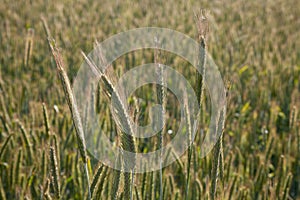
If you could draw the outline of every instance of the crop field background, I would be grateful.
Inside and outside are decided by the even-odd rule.
[[[16,1],[0,0],[0,199],[160,199],[300,199],[300,8],[300,0],[256,0],[252,1],[234,0],[173,1],[169,0],[113,1],[106,0],[96,1],[70,1],[28,0]],[[210,121],[210,95],[204,85],[199,124],[194,142],[184,154],[173,163],[158,171],[136,174],[112,169],[90,154],[88,145],[84,150],[70,97],[70,92],[66,88],[66,82],[73,83],[84,57],[81,52],[92,52],[96,40],[100,42],[117,33],[139,27],[162,27],[179,31],[200,42],[205,42],[206,53],[210,55],[218,67],[226,86],[227,102],[225,121],[220,122],[223,133],[212,151],[205,158],[200,157],[202,135],[208,128]],[[101,146],[101,134],[108,136],[114,145],[146,153],[170,142],[177,129],[180,122],[180,107],[173,94],[168,90],[151,84],[138,88],[129,100],[130,112],[137,124],[144,125],[149,123],[150,107],[161,101],[156,91],[164,90],[166,121],[162,134],[145,140],[124,135],[118,128],[112,117],[109,107],[110,103],[110,92],[105,81],[100,81],[95,91],[93,105],[99,115],[98,121],[102,126],[98,136]],[[201,92],[200,83],[195,69],[185,60],[169,52],[161,51],[158,57],[156,49],[144,49],[121,56],[112,64],[111,69],[119,77],[134,66],[156,62],[157,58],[164,64],[172,67],[186,78],[194,89]],[[208,28],[203,33],[199,23],[208,23]],[[59,66],[58,59],[63,61],[63,66]],[[63,77],[61,67],[67,73]]]

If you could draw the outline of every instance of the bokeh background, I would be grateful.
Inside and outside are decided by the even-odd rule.
[[[50,33],[60,48],[65,64],[65,69],[72,83],[83,60],[80,50],[87,53],[92,51],[95,40],[100,42],[117,33],[139,27],[163,27],[179,31],[197,40],[198,38],[196,13],[204,13],[209,23],[209,30],[206,35],[207,50],[217,65],[228,88],[227,110],[223,142],[223,163],[219,175],[216,193],[216,199],[300,199],[300,131],[299,118],[300,98],[300,54],[299,43],[300,27],[299,14],[300,2],[296,0],[285,1],[281,0],[252,1],[234,0],[210,1],[145,1],[110,1],[106,0],[96,1],[61,1],[36,0],[13,1],[1,0],[0,5],[0,149],[0,199],[36,199],[57,198],[53,181],[53,170],[50,147],[54,148],[57,159],[57,170],[61,199],[84,199],[87,195],[86,183],[71,116],[49,47],[46,33],[41,19],[47,22]],[[192,161],[188,164],[187,154],[183,155],[178,161],[163,169],[163,199],[211,199],[210,191],[212,179],[213,152],[204,158],[200,158],[200,144],[201,137],[197,136],[193,145]],[[133,190],[133,199],[159,199],[159,177],[157,171],[135,175]],[[97,184],[97,199],[113,199],[111,192],[114,181],[115,172],[90,157],[89,162],[89,173],[91,178],[101,166],[102,171]],[[143,50],[124,55],[112,65],[119,76],[134,66],[154,61],[154,50]],[[97,94],[101,97],[99,103],[100,123],[103,123],[102,133],[110,136],[111,140],[117,140],[117,131],[108,108],[109,101],[105,98],[104,89],[100,88]],[[186,61],[167,52],[163,52],[164,64],[168,64],[185,76],[192,86],[196,88],[196,72]],[[153,85],[141,87],[134,95],[143,97],[144,101],[138,104],[140,111],[139,124],[147,124],[150,104],[156,101],[153,94]],[[178,103],[168,91],[167,128],[175,132],[178,125]],[[209,95],[206,91],[202,109],[199,132],[206,130],[209,124],[210,108]],[[152,151],[156,138],[146,141],[137,141],[139,151]],[[123,199],[124,182],[121,176],[116,198]],[[186,183],[188,167],[190,172],[190,183],[188,189]],[[172,137],[166,134],[166,142]]]

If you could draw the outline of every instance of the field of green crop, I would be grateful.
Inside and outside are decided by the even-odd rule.
[[[191,0],[183,1],[159,0],[75,1],[24,0],[18,1],[0,0],[0,199],[147,199],[233,199],[300,199],[300,19],[299,14],[300,0],[255,0],[251,1],[237,0]],[[197,93],[198,97],[202,94],[201,114],[195,140],[185,153],[175,162],[161,170],[137,174],[111,169],[91,155],[82,137],[87,128],[82,128],[76,117],[77,110],[73,105],[73,95],[68,85],[74,82],[78,70],[84,59],[81,51],[87,54],[92,51],[96,40],[100,42],[117,33],[140,27],[162,27],[182,32],[205,46],[205,55],[209,53],[221,72],[227,91],[227,109],[216,125],[224,131],[213,150],[205,157],[201,158],[201,142],[210,122],[210,96],[195,69],[185,60],[169,52],[146,49],[132,52],[122,56],[113,63],[110,69],[119,77],[130,69],[141,64],[159,62],[172,67],[185,77]],[[93,103],[98,115],[98,123],[102,125],[98,134],[101,142],[101,134],[108,136],[115,146],[120,146],[125,150],[148,153],[166,144],[172,139],[173,135],[167,133],[170,129],[175,134],[180,122],[180,106],[173,94],[165,88],[151,84],[139,88],[129,99],[131,117],[140,125],[149,124],[150,108],[154,104],[164,102],[167,117],[165,127],[159,134],[148,139],[139,139],[123,133],[116,125],[109,108],[111,90],[107,80],[111,76],[103,76],[93,94],[96,99]],[[123,159],[117,159],[127,167]],[[209,28],[200,26],[207,23]]]

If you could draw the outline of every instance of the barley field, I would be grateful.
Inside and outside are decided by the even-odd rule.
[[[237,0],[196,0],[176,1],[166,0],[140,1],[78,0],[74,1],[24,0],[16,1],[0,0],[0,199],[135,199],[139,200],[224,199],[278,199],[282,200],[300,199],[300,23],[300,0],[255,0],[251,1]],[[169,52],[155,49],[144,49],[128,53],[114,61],[107,72],[103,72],[93,94],[94,101],[88,106],[95,108],[101,128],[96,134],[101,149],[103,135],[107,136],[114,146],[120,146],[123,150],[139,153],[148,153],[156,150],[170,142],[180,127],[180,105],[171,91],[158,84],[145,85],[137,89],[128,100],[129,112],[124,115],[141,125],[148,125],[152,105],[161,104],[166,117],[165,126],[158,134],[147,139],[136,138],[123,132],[118,126],[110,110],[110,103],[115,83],[109,73],[114,72],[116,78],[120,77],[133,67],[148,63],[160,63],[172,67],[188,81],[196,93],[200,107],[199,123],[195,138],[184,154],[179,156],[171,152],[178,160],[160,170],[143,173],[134,173],[136,161],[115,158],[123,170],[112,169],[92,154],[85,140],[86,134],[90,129],[86,125],[87,118],[81,118],[72,87],[81,63],[90,61],[86,55],[93,50],[96,41],[101,42],[118,33],[140,27],[161,27],[178,31],[196,40],[202,49],[199,54],[204,62],[208,53],[218,67],[226,88],[226,105],[215,125],[221,134],[213,148],[205,157],[201,157],[201,140],[210,123],[211,108],[210,95],[201,76],[186,60]],[[189,135],[191,128],[188,119],[185,129]],[[158,71],[158,81],[163,81]],[[124,123],[131,124],[127,117]]]

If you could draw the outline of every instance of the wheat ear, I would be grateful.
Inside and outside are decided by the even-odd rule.
[[[88,193],[90,199],[90,193],[90,187],[88,170],[87,163],[87,154],[84,136],[83,128],[80,116],[73,93],[72,91],[70,82],[68,77],[64,69],[64,63],[61,55],[58,48],[56,47],[54,42],[50,40],[49,41],[49,45],[53,56],[55,60],[57,69],[59,76],[60,79],[62,83],[65,95],[72,117],[73,122],[76,132],[77,140],[81,157],[83,158],[85,172],[88,184]]]
[[[51,181],[54,188],[55,195],[58,200],[60,197],[60,190],[59,177],[58,166],[57,159],[56,155],[55,148],[51,146],[50,149],[50,160],[51,176]]]
[[[121,137],[121,141],[122,149],[129,152],[136,153],[135,141],[133,136],[134,130],[130,121],[130,118],[124,102],[121,97],[118,91],[112,83],[111,79],[90,59],[86,56],[83,51],[82,54],[89,67],[90,67],[94,74],[102,80],[106,88],[109,98],[114,94],[116,98],[114,99],[116,104],[116,108],[118,111],[120,121],[116,123],[120,123],[122,127],[126,133],[122,132]],[[123,159],[125,171],[131,171],[131,174],[126,172],[124,174],[125,181],[129,184],[125,184],[124,191],[124,197],[132,200],[132,190],[133,176],[135,164],[135,157],[132,159]],[[99,57],[102,63],[106,64],[106,60],[99,49]]]

